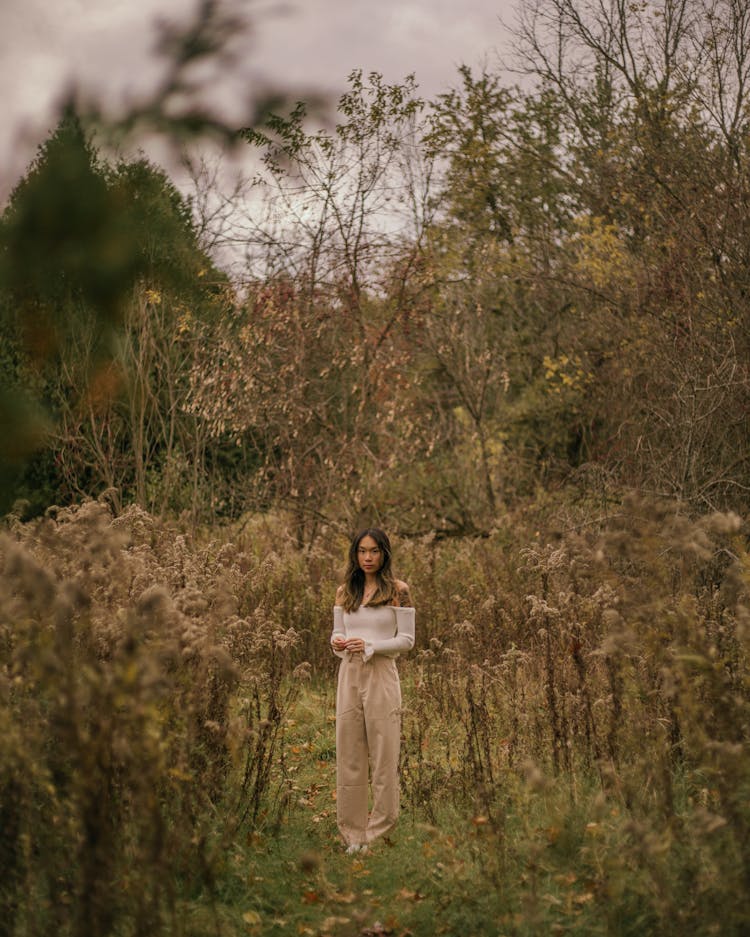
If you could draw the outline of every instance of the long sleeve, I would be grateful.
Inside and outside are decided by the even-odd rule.
[[[333,630],[330,639],[331,645],[335,637],[346,637],[346,633],[344,623],[344,607],[336,605],[333,610]],[[344,658],[346,652],[337,650],[332,646],[333,653],[340,658]]]
[[[394,611],[396,616],[396,633],[394,637],[377,639],[366,642],[365,659],[369,659],[373,653],[394,657],[413,648],[415,640],[415,609],[411,607],[396,607]]]

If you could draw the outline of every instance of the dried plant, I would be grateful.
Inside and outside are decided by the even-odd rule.
[[[76,508],[50,511],[40,523],[12,526],[0,542],[0,646],[2,650],[0,794],[3,911],[11,933],[109,934],[124,925],[137,934],[180,933],[180,888],[213,890],[224,841],[246,820],[258,821],[261,801],[268,793],[279,728],[298,685],[297,634],[261,603],[239,613],[248,579],[263,578],[263,563],[254,572],[243,567],[247,559],[230,544],[197,546],[135,507],[114,519],[104,503],[88,502]]]
[[[471,821],[471,874],[502,895],[511,887],[528,933],[549,923],[549,882],[586,879],[583,897],[617,934],[623,914],[659,933],[707,932],[719,921],[725,933],[740,933],[750,918],[748,710],[748,555],[740,518],[724,513],[693,519],[678,505],[630,500],[606,522],[576,525],[544,542],[517,522],[513,538],[500,531],[491,538],[457,541],[416,540],[398,543],[399,573],[410,582],[419,612],[419,646],[399,663],[404,689],[402,783],[406,815],[431,828]],[[4,920],[10,934],[187,933],[183,908],[191,896],[218,910],[228,847],[258,829],[275,836],[287,824],[302,824],[333,751],[329,713],[336,667],[328,646],[335,562],[342,546],[332,534],[304,554],[280,517],[249,518],[236,530],[186,534],[133,507],[115,519],[104,503],[89,502],[26,525],[11,521],[0,543],[0,651],[3,660],[0,715],[0,839]],[[307,712],[304,745],[287,741],[298,711]],[[315,822],[332,823],[329,810],[317,809]]]

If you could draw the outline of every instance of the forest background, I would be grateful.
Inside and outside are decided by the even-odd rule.
[[[750,914],[747,541],[750,282],[748,107],[750,12],[737,0],[670,0],[629,4],[539,0],[523,6],[516,39],[525,82],[511,87],[491,70],[458,69],[454,90],[425,102],[414,79],[353,74],[332,118],[316,104],[261,101],[244,129],[228,128],[190,105],[190,68],[219,50],[228,27],[209,2],[190,31],[171,38],[172,71],[152,101],[117,125],[70,105],[9,199],[0,220],[2,495],[7,516],[2,544],[0,800],[4,934],[404,933],[744,934]],[[388,528],[420,611],[418,649],[401,665],[405,694],[402,767],[404,814],[397,838],[364,861],[336,853],[332,770],[334,666],[327,645],[335,577],[351,532],[365,522]],[[179,141],[193,185],[187,194],[147,159],[115,157],[112,142],[147,128]],[[257,169],[228,192],[193,144],[206,136],[251,153]]]

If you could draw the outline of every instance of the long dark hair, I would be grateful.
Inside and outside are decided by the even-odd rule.
[[[365,575],[358,562],[358,549],[361,542],[366,536],[371,537],[379,547],[382,557],[382,563],[376,574],[377,588],[375,593],[368,603],[369,606],[385,605],[392,602],[395,592],[395,579],[391,570],[391,560],[392,554],[390,540],[385,532],[378,528],[365,528],[355,535],[350,544],[347,567],[344,578],[344,609],[348,612],[356,611],[360,607],[364,595]]]

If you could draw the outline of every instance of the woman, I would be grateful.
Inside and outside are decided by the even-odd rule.
[[[336,719],[337,779],[337,822],[349,853],[366,852],[370,842],[390,831],[396,823],[399,807],[398,762],[399,758],[401,690],[395,660],[400,652],[410,650],[414,643],[415,613],[406,583],[395,579],[391,570],[391,547],[387,535],[379,528],[367,528],[356,535],[351,543],[345,581],[337,590],[331,646],[341,661],[338,681]],[[372,809],[368,816],[368,760],[372,792]]]

